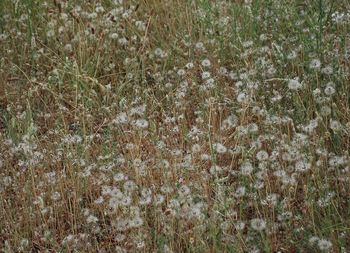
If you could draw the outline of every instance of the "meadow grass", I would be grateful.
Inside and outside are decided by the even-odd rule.
[[[0,252],[274,252],[350,252],[350,239],[350,3],[346,0],[232,0],[93,0],[85,1],[1,0],[0,8]]]

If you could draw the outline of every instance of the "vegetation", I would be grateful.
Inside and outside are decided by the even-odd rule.
[[[350,248],[350,5],[347,0],[259,0],[249,1],[231,0],[74,0],[1,0],[0,8],[0,251],[5,252],[264,252],[348,252]]]

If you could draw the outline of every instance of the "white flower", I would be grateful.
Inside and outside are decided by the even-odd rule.
[[[244,175],[250,175],[252,173],[254,169],[252,165],[249,161],[245,161],[240,167],[241,174]]]
[[[197,153],[200,152],[201,148],[199,144],[194,144],[191,149],[193,153]]]
[[[239,221],[235,223],[234,226],[236,230],[240,231],[244,229],[245,227],[245,223],[241,221]]]
[[[135,218],[129,222],[130,227],[139,227],[143,225],[143,219],[139,217],[137,217]]]
[[[321,65],[321,63],[319,59],[313,59],[310,63],[309,65],[310,69],[319,69]]]
[[[183,69],[179,69],[177,72],[177,74],[180,76],[182,76],[187,72]]]
[[[73,50],[72,45],[71,44],[67,44],[64,46],[64,50],[68,52],[72,52]]]
[[[58,192],[54,192],[53,194],[52,192],[51,199],[55,201],[56,201],[60,199],[61,197],[60,193]]]
[[[104,198],[101,196],[95,200],[94,203],[96,204],[100,204],[104,202]]]
[[[302,88],[302,84],[296,79],[290,79],[288,82],[288,88],[291,90],[297,90],[301,88]]]
[[[147,120],[143,119],[139,119],[135,121],[135,125],[139,128],[147,128],[149,124]]]
[[[309,243],[310,245],[314,245],[320,238],[316,236],[313,236],[309,238]]]
[[[122,113],[119,113],[115,119],[114,118],[113,123],[118,124],[124,124],[128,122],[128,117],[126,113],[124,112],[120,112]]]
[[[326,116],[330,115],[331,113],[331,108],[329,106],[325,105],[321,107],[320,111],[321,115]]]
[[[88,224],[89,223],[96,223],[98,220],[98,218],[93,215],[89,215],[86,220]]]
[[[163,54],[163,50],[160,48],[156,48],[154,52],[155,55],[157,56],[161,56]]]
[[[118,173],[113,176],[113,180],[117,182],[124,180],[125,177],[123,173]]]
[[[201,42],[197,42],[195,46],[197,49],[202,50],[204,49],[204,44]]]
[[[243,93],[239,93],[237,97],[237,102],[242,103],[244,103],[248,101],[248,96],[247,94],[242,92]]]
[[[220,67],[219,69],[219,73],[222,75],[227,75],[228,71],[225,67]]]
[[[186,68],[188,69],[192,69],[194,66],[195,65],[191,62],[190,62],[186,64]]]
[[[118,39],[118,37],[119,37],[117,33],[112,33],[111,35],[110,33],[110,38],[114,40]]]
[[[118,234],[114,237],[115,241],[120,242],[124,241],[126,238],[127,237],[123,234],[120,233]]]
[[[210,171],[211,174],[214,174],[222,172],[223,169],[219,166],[218,165],[215,165],[211,166],[209,171]]]
[[[293,51],[287,55],[287,59],[291,60],[296,58],[297,57],[297,53],[294,51]]]
[[[339,121],[330,119],[330,128],[334,131],[336,131],[340,129],[341,127],[341,123]]]
[[[335,89],[333,85],[335,84],[332,83],[328,83],[325,89],[324,88],[324,93],[329,96],[333,95],[335,93]]]
[[[324,239],[320,239],[317,244],[320,250],[323,251],[327,251],[331,249],[332,245],[333,244],[329,241]]]
[[[145,242],[142,240],[141,240],[137,242],[136,246],[139,250],[140,249],[145,247]]]
[[[213,148],[215,149],[217,153],[222,154],[227,152],[227,149],[223,144],[219,143],[215,143],[214,145],[213,143]]]
[[[266,151],[262,150],[260,151],[256,154],[256,158],[260,161],[264,161],[268,159],[269,157],[269,155]]]
[[[246,192],[246,188],[243,186],[241,186],[237,188],[235,192],[235,196],[239,198],[239,197],[243,197],[244,196]]]
[[[154,203],[157,205],[159,205],[163,203],[165,199],[165,197],[163,195],[159,194],[157,194],[154,198]]]
[[[205,83],[208,88],[213,88],[214,86],[215,80],[212,78],[211,78],[207,80],[206,79]]]
[[[295,166],[295,170],[300,172],[304,172],[309,170],[311,168],[311,164],[309,163],[305,160],[300,160],[296,162]]]
[[[206,79],[210,77],[211,76],[210,72],[206,72],[208,71],[202,73],[202,79]]]
[[[251,226],[254,230],[259,231],[261,231],[265,229],[266,227],[266,222],[264,220],[257,218],[253,219],[251,221]]]
[[[253,45],[253,41],[246,41],[242,43],[243,47],[246,48],[251,47]]]
[[[329,75],[333,73],[333,68],[331,66],[327,66],[323,68],[322,68],[321,72],[324,74],[325,74]]]
[[[201,64],[203,67],[210,67],[211,64],[209,59],[206,59],[202,61]]]

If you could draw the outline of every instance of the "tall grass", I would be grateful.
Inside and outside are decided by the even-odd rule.
[[[350,26],[350,6],[346,0],[274,1],[173,0],[127,1],[22,1],[2,0],[0,5],[0,249],[4,252],[347,252],[350,248],[349,240],[350,92],[349,78]]]

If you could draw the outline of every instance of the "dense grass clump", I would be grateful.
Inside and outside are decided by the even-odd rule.
[[[1,0],[0,8],[0,252],[297,252],[350,252],[350,3],[346,0],[256,0],[252,1],[202,0],[88,0],[67,1],[63,0]]]

